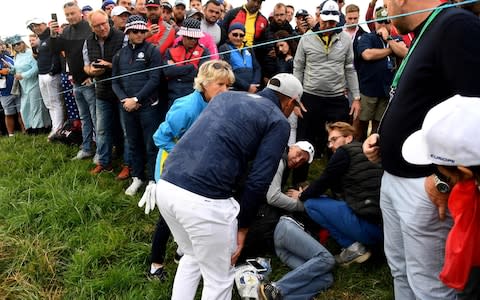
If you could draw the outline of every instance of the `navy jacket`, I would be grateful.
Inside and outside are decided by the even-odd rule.
[[[151,104],[158,100],[158,89],[160,82],[160,78],[161,72],[159,68],[155,68],[160,66],[162,62],[160,54],[157,48],[148,42],[141,43],[143,44],[134,45],[130,43],[125,47],[119,50],[113,59],[112,74],[114,78],[112,82],[112,87],[114,92],[120,100],[131,97],[137,97],[140,104]],[[128,74],[130,75],[116,78],[119,75],[124,75]],[[154,68],[155,69],[148,71],[142,70]]]
[[[240,204],[239,227],[248,227],[254,218],[260,204],[264,203],[266,193],[275,173],[289,137],[290,125],[280,109],[279,100],[273,90],[265,89],[257,94],[250,94],[242,92],[225,92],[215,97],[170,153],[165,165],[161,178],[184,189],[203,196],[214,199],[225,199],[233,196],[247,173],[242,191],[237,198]]]

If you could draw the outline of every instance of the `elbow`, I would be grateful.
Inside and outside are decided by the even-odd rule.
[[[373,57],[370,53],[367,52],[369,51],[366,51],[361,54],[362,58],[366,61],[370,61],[374,58]]]
[[[275,204],[277,201],[279,197],[278,193],[272,192],[267,192],[266,197],[267,203],[270,205],[275,206]]]

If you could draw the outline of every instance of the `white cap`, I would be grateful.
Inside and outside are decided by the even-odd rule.
[[[33,24],[47,24],[47,22],[43,19],[38,17],[34,17],[36,18],[31,19],[26,22],[27,28],[28,28]]]
[[[287,73],[279,73],[270,79],[267,85],[267,88],[278,92],[284,95],[294,99],[301,105],[300,99],[303,93],[303,88],[301,83],[296,77],[291,74]],[[274,79],[276,79],[279,81],[279,85],[277,86]]]
[[[480,98],[467,97],[456,95],[434,107],[427,113],[421,129],[415,132],[408,137],[404,143],[402,149],[402,154],[405,160],[411,164],[422,165],[432,164],[447,166],[473,166],[480,165],[480,140],[479,136],[480,114]]]
[[[330,0],[325,0],[320,6],[320,18],[324,21],[334,21],[338,23],[340,20],[340,14],[339,7],[336,1]]]
[[[177,0],[174,2],[174,6],[183,5],[185,7],[187,7],[187,4],[185,0]]]
[[[315,152],[314,149],[313,145],[307,141],[300,141],[296,143],[291,146],[296,146],[300,148],[302,150],[308,153],[309,157],[308,163],[310,164],[313,161]]]
[[[124,13],[129,13],[127,14],[131,15],[131,12],[127,10],[124,6],[116,6],[112,9],[111,14],[111,16],[119,16]]]

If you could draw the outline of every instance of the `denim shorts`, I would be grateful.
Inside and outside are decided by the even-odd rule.
[[[20,97],[14,95],[11,95],[7,96],[0,96],[0,101],[4,111],[5,116],[14,115],[18,112],[20,112]]]

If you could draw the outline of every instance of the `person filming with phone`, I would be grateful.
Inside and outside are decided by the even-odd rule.
[[[96,81],[95,87],[96,99],[96,112],[97,120],[96,124],[97,132],[97,148],[96,153],[98,157],[95,168],[90,171],[93,176],[104,171],[112,171],[111,160],[112,162],[112,152],[114,137],[118,137],[116,143],[118,148],[123,149],[123,135],[120,124],[119,109],[119,101],[112,89],[112,81],[108,79],[112,77],[112,63],[113,57],[122,47],[126,45],[126,41],[124,33],[110,26],[107,13],[102,10],[96,10],[89,14],[88,19],[93,35],[85,41],[83,48],[84,71]]]

